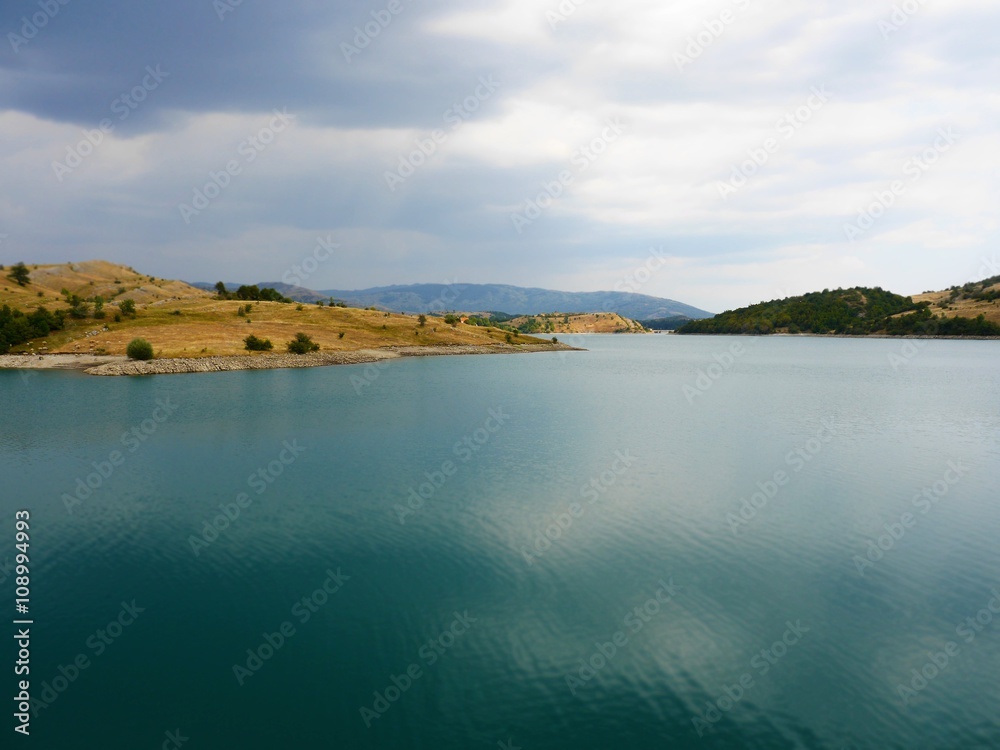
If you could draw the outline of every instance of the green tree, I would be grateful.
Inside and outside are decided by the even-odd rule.
[[[220,299],[229,299],[229,294],[223,281],[218,281],[215,285],[215,289]]]
[[[131,359],[140,360],[144,361],[153,359],[154,354],[152,345],[147,340],[140,338],[135,338],[127,345],[126,352],[127,356]]]
[[[19,262],[10,268],[10,272],[7,274],[8,278],[15,282],[20,286],[24,286],[30,282],[30,274],[28,269],[23,262]]]
[[[136,317],[136,308],[134,300],[130,299],[124,299],[119,304],[120,314],[132,317]]]
[[[290,353],[299,354],[305,354],[311,352],[318,351],[320,347],[305,333],[299,332],[293,340],[288,342],[287,348]]]
[[[418,322],[421,327],[425,326],[427,322],[427,316],[424,314],[420,314],[418,317]]]

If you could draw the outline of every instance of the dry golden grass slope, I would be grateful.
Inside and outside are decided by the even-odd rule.
[[[345,351],[392,346],[437,345],[488,345],[504,343],[506,335],[503,331],[463,325],[449,326],[442,319],[428,316],[426,326],[420,327],[416,316],[362,310],[269,302],[249,302],[216,299],[214,295],[182,282],[153,278],[126,267],[102,261],[52,265],[29,265],[30,283],[22,288],[6,277],[6,269],[0,285],[0,303],[29,312],[42,304],[50,310],[68,309],[62,289],[86,299],[101,295],[106,301],[104,319],[66,320],[66,328],[45,338],[14,348],[14,352],[45,347],[48,352],[91,352],[124,355],[127,343],[138,336],[151,342],[157,357],[190,357],[246,354],[243,340],[249,333],[272,341],[275,352],[284,352],[286,343],[299,331],[307,334],[326,351]],[[137,317],[114,321],[119,301],[133,299],[137,307]],[[538,339],[522,336],[513,340],[517,344],[543,343]],[[250,303],[253,309],[244,317],[238,316],[238,309]]]
[[[533,316],[521,316],[509,322],[517,328],[533,318],[541,324],[542,328],[537,335],[544,335],[548,333],[597,333],[640,332],[644,331],[641,325],[634,321],[614,313],[590,313],[586,314],[548,314]]]
[[[952,290],[913,295],[914,302],[930,302],[932,311],[937,315],[943,314],[947,317],[960,317],[975,318],[982,313],[988,321],[1000,324],[1000,301],[992,301],[969,299],[963,297],[961,291],[957,298],[952,299]],[[1000,282],[986,287],[984,291],[1000,291]]]

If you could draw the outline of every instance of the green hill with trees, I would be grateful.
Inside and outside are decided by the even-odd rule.
[[[974,318],[935,316],[928,301],[916,302],[910,297],[904,297],[878,288],[855,287],[848,289],[827,290],[758,304],[721,313],[713,318],[688,322],[677,330],[678,334],[738,334],[761,335],[780,333],[836,334],[841,335],[874,335],[1000,336],[1000,326],[981,315]]]

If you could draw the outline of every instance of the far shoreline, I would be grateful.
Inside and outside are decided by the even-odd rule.
[[[541,344],[508,345],[504,344],[486,345],[401,346],[305,354],[270,354],[213,356],[194,358],[168,358],[140,361],[121,356],[61,353],[43,354],[0,354],[0,369],[60,370],[77,370],[89,375],[104,376],[150,375],[285,369],[373,363],[413,357],[486,355],[495,354],[521,354],[562,351],[587,351],[570,345],[545,343]]]

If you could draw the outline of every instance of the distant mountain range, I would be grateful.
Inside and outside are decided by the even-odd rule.
[[[277,282],[258,282],[259,287],[272,287],[286,296],[301,302],[314,302],[332,297],[354,307],[374,307],[395,312],[429,312],[452,311],[475,312],[502,312],[514,315],[531,315],[549,313],[615,313],[629,319],[683,318],[698,320],[712,317],[712,313],[677,301],[635,293],[611,291],[587,292],[568,292],[494,284],[422,284],[389,286],[358,290],[313,290]],[[214,283],[192,282],[193,286],[208,290],[214,289]],[[226,282],[227,288],[234,289],[241,284]]]

